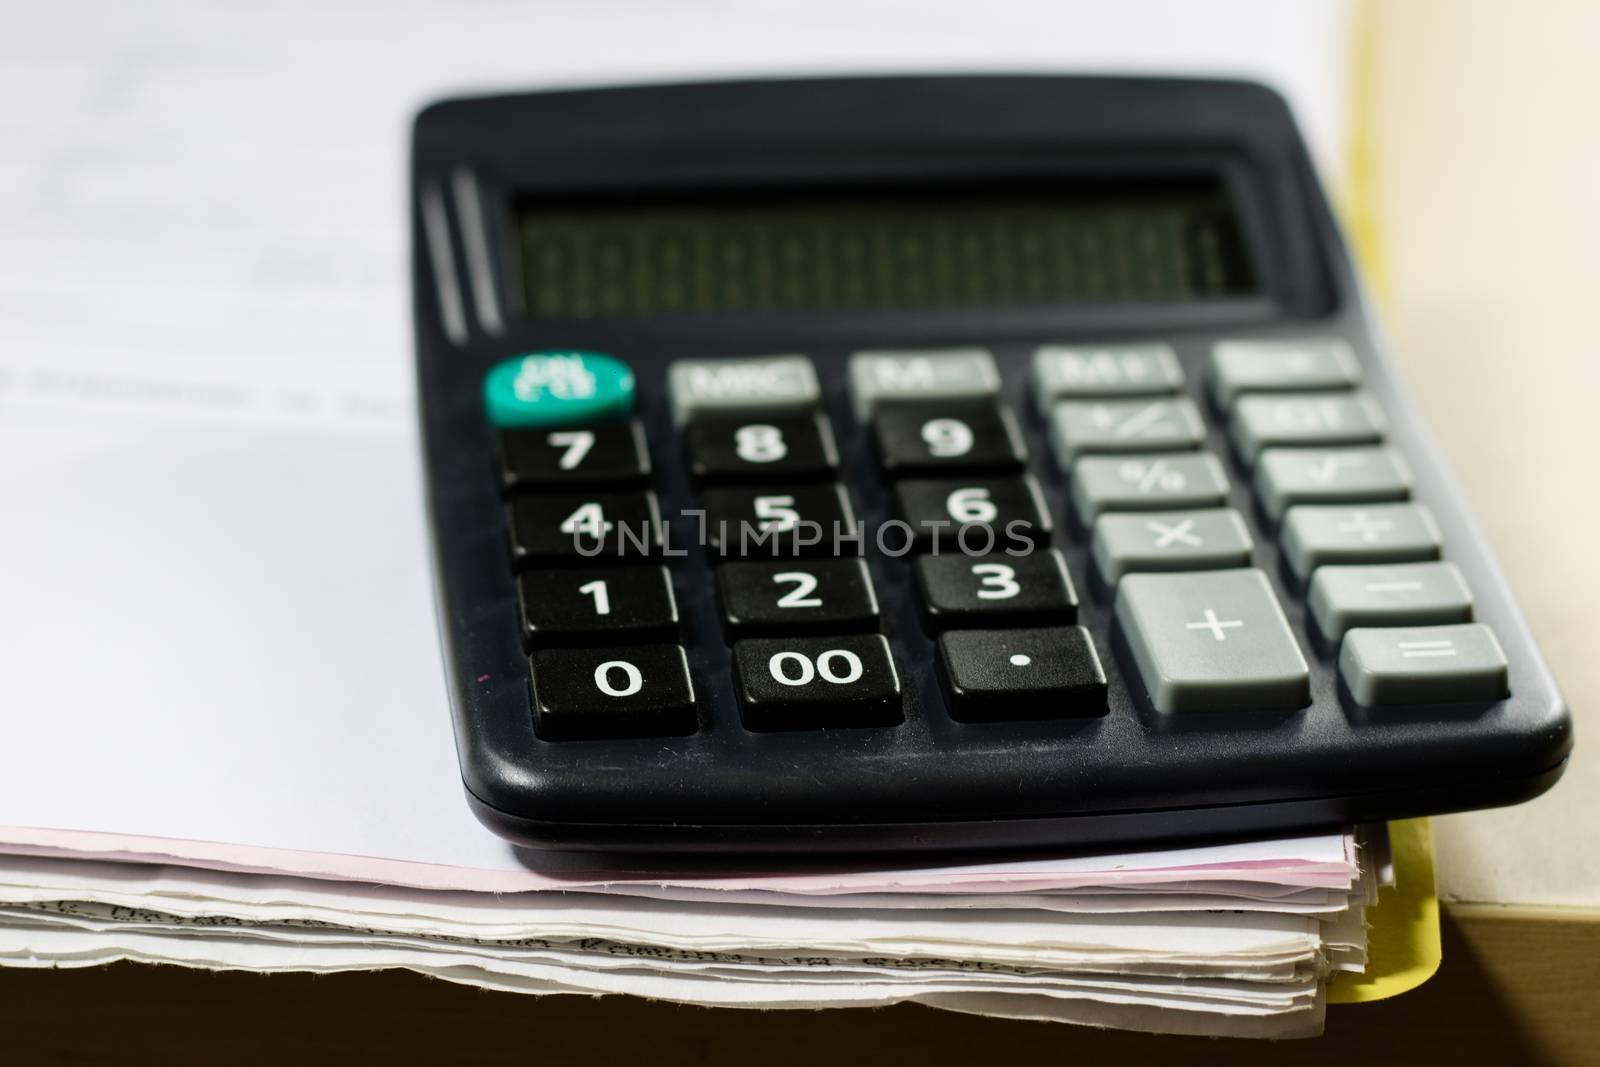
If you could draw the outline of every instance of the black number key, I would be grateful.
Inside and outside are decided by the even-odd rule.
[[[866,564],[860,558],[780,561],[729,562],[717,568],[717,583],[724,625],[731,640],[761,633],[842,633],[877,629],[879,609]]]
[[[989,626],[1037,626],[1072,622],[1078,602],[1061,553],[1054,549],[1039,549],[1021,556],[998,552],[974,557],[958,553],[919,557],[914,568],[926,627],[931,631],[960,627]]]
[[[874,427],[881,464],[887,474],[934,473],[949,470],[979,470],[1006,471],[1020,469],[1027,457],[1026,445],[1013,413],[1007,408],[992,404],[950,404],[946,405],[886,406],[879,411]]]
[[[525,641],[532,647],[559,644],[603,644],[623,641],[672,640],[677,632],[678,615],[669,572],[662,566],[642,565],[638,566],[570,567],[532,570],[521,574],[518,587]]]
[[[617,737],[683,735],[696,729],[695,696],[684,650],[678,645],[645,645],[625,648],[549,650],[535,652],[531,658],[535,732],[542,738],[550,741]]]
[[[900,547],[899,537],[912,536],[919,548],[935,544],[977,554],[1009,549],[1018,551],[1047,545],[1052,524],[1037,482],[1029,475],[993,478],[906,480],[898,483],[893,490],[899,519],[910,526],[910,531],[880,531],[879,541],[892,551]]]
[[[638,419],[569,429],[509,430],[500,434],[500,467],[503,484],[509,492],[536,487],[602,483],[643,484],[652,470],[644,430]]]
[[[832,555],[861,552],[853,512],[843,486],[833,484],[752,489],[708,489],[700,495],[705,525],[705,542],[712,553],[725,557],[766,558]],[[840,534],[852,539],[841,544],[835,542]]]
[[[696,419],[686,427],[685,436],[691,472],[698,481],[779,481],[830,476],[838,466],[838,452],[828,419],[819,413],[732,418]]]
[[[938,666],[954,719],[970,722],[1097,716],[1106,713],[1106,678],[1086,628],[1069,627],[991,631],[949,631],[938,639]]]
[[[661,545],[659,509],[654,493],[645,490],[597,491],[517,497],[508,507],[513,557],[518,566],[529,560],[540,558],[591,558],[600,560],[655,554]]]
[[[736,679],[745,727],[753,730],[774,730],[895,725],[902,720],[900,682],[886,642],[881,635],[865,635],[743,640],[734,645]]]

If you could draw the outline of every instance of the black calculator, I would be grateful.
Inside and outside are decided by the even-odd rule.
[[[965,76],[802,80],[612,88],[445,101],[423,110],[414,127],[411,198],[419,397],[438,601],[461,768],[470,805],[492,830],[524,846],[631,851],[882,851],[1092,845],[1313,827],[1517,803],[1559,778],[1572,747],[1570,715],[1473,521],[1387,359],[1352,265],[1285,102],[1260,85],[1200,80]]]

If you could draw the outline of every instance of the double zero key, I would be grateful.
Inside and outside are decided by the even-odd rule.
[[[749,639],[737,642],[733,648],[737,687],[743,720],[746,728],[758,731],[895,725],[902,721],[901,685],[887,643],[880,634],[800,638]]]

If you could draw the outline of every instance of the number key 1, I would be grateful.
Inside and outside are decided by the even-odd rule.
[[[584,644],[588,645],[674,639],[678,624],[678,613],[667,568],[655,565],[575,567],[530,570],[519,577],[518,589],[524,638],[529,646]]]

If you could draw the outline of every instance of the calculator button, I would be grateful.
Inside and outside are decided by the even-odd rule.
[[[1132,572],[1161,572],[1242,568],[1250,565],[1253,542],[1242,516],[1231,507],[1185,511],[1101,514],[1094,522],[1090,549],[1100,576],[1107,586],[1114,586],[1123,575]]]
[[[1237,398],[1230,421],[1230,433],[1237,452],[1246,465],[1252,464],[1262,449],[1283,446],[1353,445],[1379,442],[1383,438],[1384,419],[1376,404],[1364,393],[1340,394],[1248,395]]]
[[[650,555],[659,550],[661,541],[660,516],[656,497],[651,491],[596,491],[515,497],[508,509],[513,558],[519,565],[525,560],[562,557],[602,560],[619,556]]]
[[[681,426],[697,416],[756,411],[788,411],[813,409],[818,405],[821,393],[813,362],[803,354],[770,356],[675,360],[668,369],[668,385],[675,422]]]
[[[568,429],[525,429],[504,431],[500,435],[500,467],[503,484],[509,492],[534,487],[606,482],[619,483],[644,483],[652,469],[642,424],[637,419]]]
[[[1183,382],[1183,373],[1171,346],[1159,343],[1121,345],[1079,346],[1048,345],[1036,349],[1032,363],[1032,392],[1041,416],[1047,416],[1057,400],[1068,399],[1124,397],[1177,393]]]
[[[1431,513],[1417,504],[1383,504],[1360,507],[1345,507],[1302,505],[1286,510],[1280,536],[1280,545],[1294,573],[1303,580],[1319,567],[1332,564],[1366,564],[1420,562],[1438,558],[1441,546],[1441,535]]]
[[[831,475],[838,466],[838,452],[828,418],[820,414],[768,414],[737,418],[696,419],[684,431],[691,475],[702,481],[817,477]]]
[[[866,423],[883,403],[931,403],[955,400],[978,400],[998,396],[1001,379],[992,354],[982,347],[923,351],[866,351],[854,353],[849,362],[849,374],[854,414],[858,421]]]
[[[1408,466],[1396,452],[1386,447],[1338,449],[1266,449],[1260,454],[1254,477],[1255,488],[1264,512],[1274,521],[1279,521],[1287,508],[1298,504],[1379,503],[1406,500],[1410,495],[1412,477]]]
[[[938,640],[938,666],[953,718],[967,723],[1094,716],[1106,713],[1107,680],[1087,630],[1080,626],[1055,628],[984,631],[961,630],[944,633]]]
[[[1366,706],[1495,702],[1509,695],[1507,658],[1490,628],[1481,624],[1350,630],[1343,639],[1339,659],[1339,673],[1354,700]]]
[[[531,656],[532,689],[536,734],[548,741],[690,734],[697,728],[694,689],[683,647],[675,645],[647,645],[621,648],[541,650]]]
[[[551,428],[627,418],[633,413],[635,401],[635,377],[628,365],[611,356],[588,351],[562,350],[537,352],[507,360],[492,367],[484,379],[483,396],[488,421],[497,428]]]
[[[920,557],[915,561],[914,570],[926,627],[931,631],[957,627],[1035,626],[1071,622],[1075,616],[1078,600],[1060,551],[1043,549],[1020,555],[1009,555],[1003,552],[977,556],[954,554]]]
[[[873,423],[881,465],[891,475],[962,470],[1013,470],[1021,468],[1027,458],[1027,449],[1017,420],[1008,408],[990,403],[975,404],[952,404],[881,407]]]
[[[1101,512],[1204,508],[1224,505],[1230,485],[1219,461],[1208,452],[1149,455],[1089,456],[1078,459],[1071,468],[1070,496],[1081,524],[1088,527]]]
[[[716,568],[716,580],[724,627],[730,638],[736,639],[760,634],[857,632],[878,628],[879,607],[866,564],[860,558],[836,559],[729,562]]]
[[[1231,340],[1218,343],[1211,351],[1208,377],[1212,395],[1220,408],[1227,410],[1240,394],[1254,392],[1288,392],[1333,390],[1353,388],[1360,380],[1359,365],[1348,343],[1337,337],[1281,340]]]
[[[887,644],[880,634],[742,640],[733,646],[736,681],[745,727],[756,731],[896,725],[903,720],[900,681]]]
[[[519,578],[518,591],[525,640],[532,646],[559,644],[603,644],[622,641],[672,640],[678,628],[678,614],[668,570],[662,566],[641,565],[635,566],[568,567],[525,571]]]
[[[1030,475],[991,478],[906,480],[894,485],[897,518],[908,526],[910,531],[880,532],[879,541],[894,549],[900,548],[899,536],[911,537],[917,546],[948,545],[973,554],[1047,546],[1052,524],[1038,484]]]
[[[1471,622],[1474,601],[1459,570],[1447,561],[1383,566],[1323,566],[1313,573],[1307,603],[1322,634],[1334,642],[1352,627],[1414,626]]]
[[[775,486],[768,488],[708,488],[699,497],[704,516],[704,543],[714,555],[725,557],[767,558],[806,556],[829,556],[860,551],[853,510],[843,487],[837,484],[804,486]]]
[[[1061,469],[1066,471],[1077,457],[1086,453],[1118,453],[1179,450],[1197,447],[1203,439],[1204,429],[1199,412],[1191,400],[1181,397],[1113,401],[1065,402],[1057,404],[1050,415],[1050,438],[1054,455]]]
[[[1310,703],[1309,668],[1265,575],[1256,568],[1176,574],[1128,574],[1118,585],[1114,613],[1154,708],[1163,713],[1208,710],[1296,709]]]

